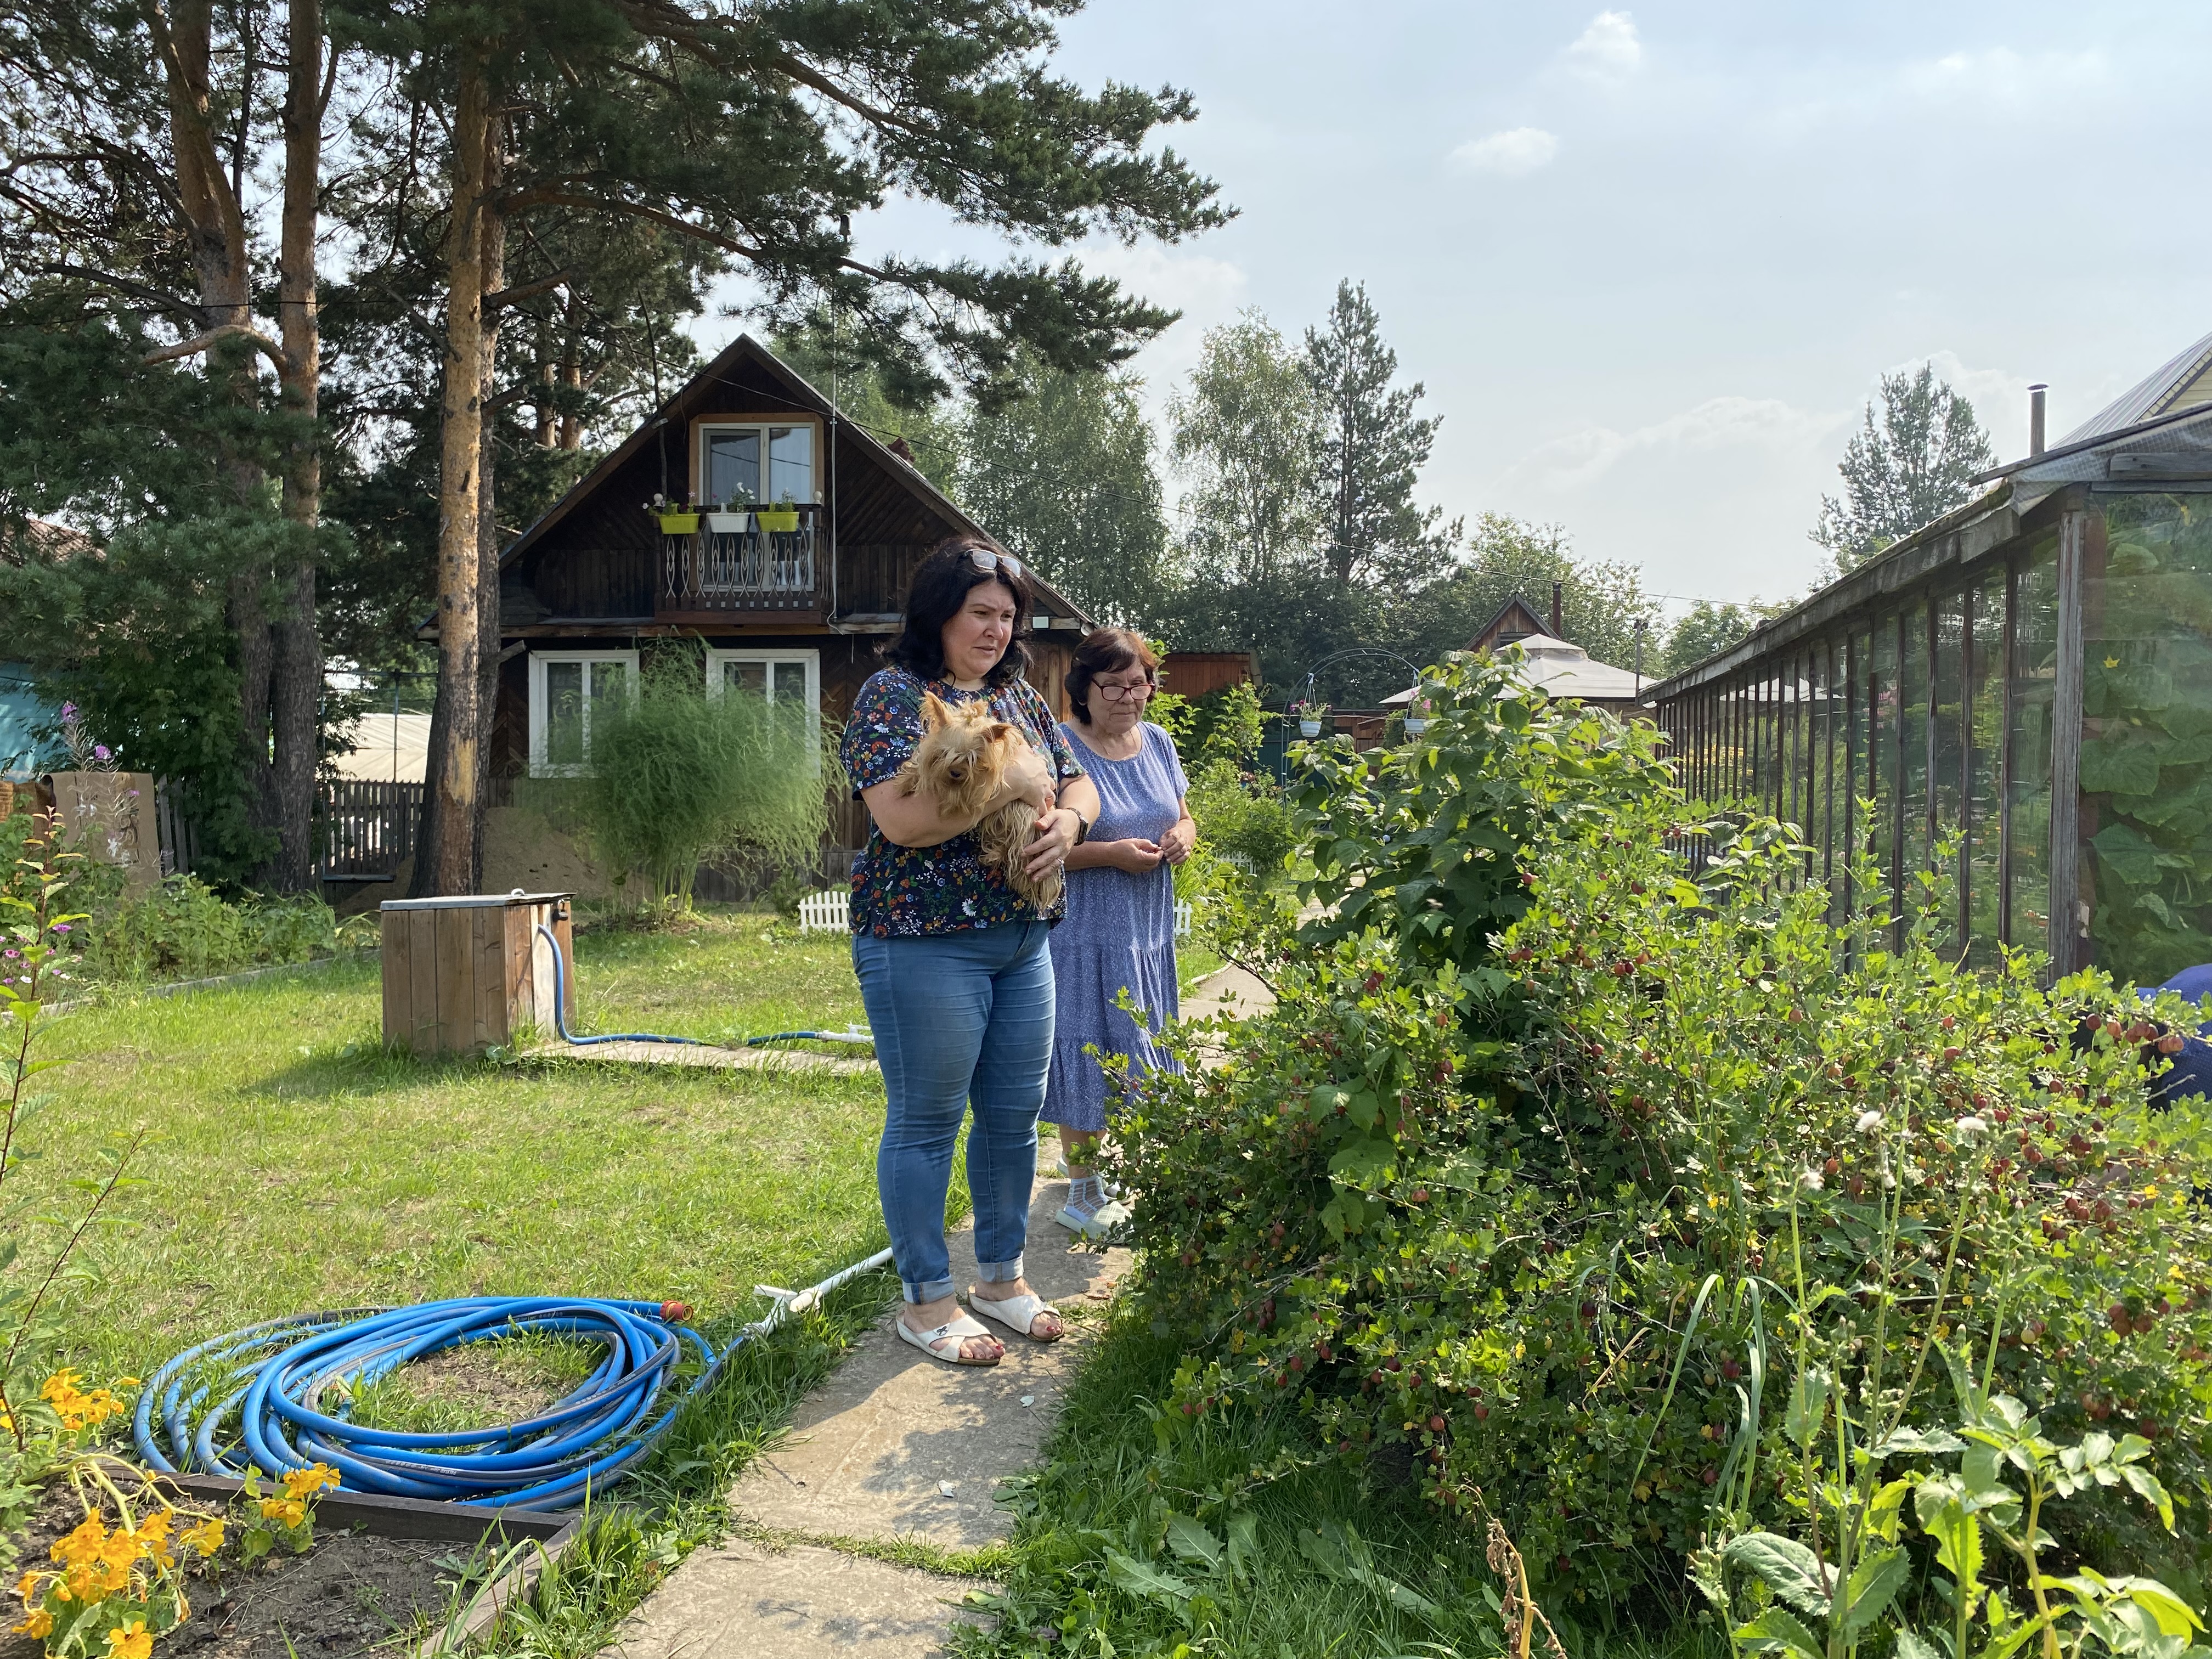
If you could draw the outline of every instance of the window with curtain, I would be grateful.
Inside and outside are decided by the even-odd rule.
[[[817,501],[814,459],[814,429],[811,424],[717,423],[701,426],[699,478],[702,501],[738,507],[788,501],[797,505]]]
[[[573,775],[588,772],[595,727],[603,726],[607,710],[635,695],[637,653],[623,652],[533,652],[530,660],[530,769],[533,775]]]

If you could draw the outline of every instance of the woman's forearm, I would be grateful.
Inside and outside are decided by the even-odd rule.
[[[1071,849],[1065,862],[1068,871],[1110,867],[1116,867],[1115,858],[1109,850],[1116,843],[1110,842],[1087,842]]]
[[[894,844],[912,848],[938,846],[972,830],[980,819],[951,818],[943,815],[934,798],[924,793],[903,793],[901,781],[894,780],[864,789],[861,795],[879,831]]]

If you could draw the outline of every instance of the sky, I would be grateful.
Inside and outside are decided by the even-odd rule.
[[[1401,367],[1443,422],[1421,495],[1454,516],[1494,511],[1564,527],[1582,556],[1637,563],[1676,613],[1692,599],[1778,598],[1814,584],[1822,556],[1805,535],[1880,374],[1927,360],[1975,405],[2002,458],[2025,451],[2028,383],[2047,381],[2053,440],[2212,328],[2212,217],[2203,210],[2212,104],[2203,94],[2212,5],[1962,0],[1723,0],[1611,8],[1535,0],[1322,5],[1299,0],[1097,0],[1063,27],[1058,71],[1091,88],[1107,79],[1190,89],[1200,114],[1168,140],[1218,183],[1237,220],[1181,246],[1085,244],[1079,257],[1184,317],[1135,360],[1155,410],[1196,359],[1203,331],[1255,307],[1293,337],[1323,315],[1340,279],[1364,283]],[[986,256],[994,244],[927,205],[897,199],[854,224],[860,252]],[[699,331],[711,347],[740,325],[720,319]]]

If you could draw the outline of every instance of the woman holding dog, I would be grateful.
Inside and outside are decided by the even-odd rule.
[[[1103,805],[1088,837],[1068,856],[1068,915],[1050,939],[1059,1006],[1045,1118],[1060,1126],[1070,1179],[1069,1198],[1057,1218],[1061,1224],[1085,1237],[1104,1237],[1128,1217],[1125,1206],[1104,1193],[1094,1161],[1114,1087],[1099,1056],[1126,1055],[1133,1074],[1174,1063],[1155,1047],[1154,1036],[1179,1013],[1175,945],[1173,868],[1190,857],[1197,830],[1187,805],[1188,782],[1169,732],[1143,718],[1157,685],[1158,659],[1144,637],[1130,630],[1104,628],[1090,634],[1078,649],[1066,681],[1072,721],[1061,728],[1092,777]],[[1134,1018],[1119,1006],[1125,988],[1144,1018]]]
[[[982,855],[975,828],[1009,803],[1024,801],[1038,814],[1026,868],[1032,881],[1054,872],[1079,847],[1099,813],[1099,796],[1038,693],[1024,681],[1032,597],[1020,562],[977,538],[942,544],[916,569],[907,599],[903,630],[886,653],[890,662],[861,687],[842,737],[842,758],[873,821],[854,869],[851,902],[855,967],[887,1091],[887,1121],[878,1154],[878,1188],[903,1292],[898,1335],[944,1363],[989,1366],[1004,1356],[1000,1340],[959,1308],[943,1225],[952,1157],[963,1115],[974,1107],[966,1158],[979,1276],[968,1297],[974,1312],[1034,1341],[1056,1340],[1063,1328],[1056,1312],[1032,1292],[1022,1273],[1039,1118],[1053,1054],[1054,989],[1048,935],[1062,904],[1044,910],[1022,896]],[[975,813],[951,815],[908,771],[926,733],[924,709],[932,696],[950,709],[980,702],[1024,738],[999,788]]]

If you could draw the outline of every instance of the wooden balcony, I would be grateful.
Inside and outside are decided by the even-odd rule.
[[[739,532],[715,531],[703,515],[700,530],[691,536],[662,536],[662,573],[654,605],[658,619],[730,623],[816,622],[823,615],[828,550],[821,507],[800,507],[796,530],[763,530],[756,515],[746,515],[746,528]]]

